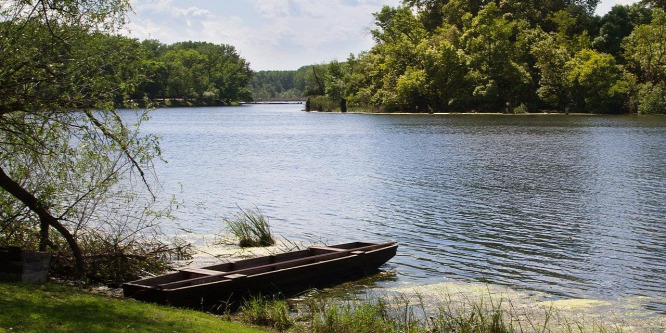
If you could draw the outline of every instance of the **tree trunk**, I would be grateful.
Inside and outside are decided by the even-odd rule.
[[[324,86],[320,80],[316,72],[315,66],[312,66],[313,73],[316,81],[320,89],[321,95],[324,95],[325,93],[325,88]]]
[[[81,251],[76,241],[73,236],[66,227],[59,222],[47,209],[43,207],[36,197],[8,176],[0,166],[0,186],[9,193],[24,204],[39,217],[41,229],[40,234],[40,250],[45,246],[48,241],[48,230],[49,226],[54,227],[65,239],[70,247],[75,258],[77,273],[81,275],[85,273],[85,262]],[[47,236],[47,240],[42,238]]]

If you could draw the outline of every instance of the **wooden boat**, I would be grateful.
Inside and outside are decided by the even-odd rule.
[[[395,256],[398,246],[396,242],[382,243],[354,242],[330,246],[314,246],[307,249],[243,260],[200,268],[185,268],[176,272],[123,284],[124,296],[140,300],[180,306],[201,306],[205,304],[219,304],[239,299],[245,295],[259,293],[266,295],[270,293],[304,290],[323,282],[374,272],[382,265]]]

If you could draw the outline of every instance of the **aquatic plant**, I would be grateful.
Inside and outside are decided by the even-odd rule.
[[[273,328],[281,332],[291,328],[294,324],[294,320],[291,316],[289,306],[285,300],[274,297],[272,299],[263,297],[259,295],[251,297],[244,302],[239,309],[241,312],[241,319],[246,322],[257,325]]]
[[[375,333],[402,332],[453,332],[468,333],[553,332],[598,332],[602,333],[623,332],[623,328],[619,325],[609,326],[598,321],[578,321],[560,314],[554,306],[542,308],[543,313],[531,312],[524,309],[516,308],[510,300],[500,297],[471,298],[460,295],[446,295],[437,305],[427,303],[419,293],[410,296],[406,294],[380,295],[372,295],[356,299],[345,299],[311,296],[298,300],[291,306],[284,300],[260,298],[251,299],[241,309],[241,320],[254,324],[266,326],[281,330],[287,329],[291,332],[344,332],[371,332]]]
[[[240,211],[233,213],[230,217],[222,219],[226,222],[229,229],[239,240],[239,245],[242,247],[247,247],[270,246],[275,244],[275,241],[270,229],[269,219],[257,208],[253,209],[245,209],[238,207]]]

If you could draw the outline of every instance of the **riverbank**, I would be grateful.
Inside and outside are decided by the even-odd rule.
[[[221,317],[202,312],[144,303],[133,300],[95,293],[88,289],[51,283],[39,286],[22,284],[0,283],[0,332],[162,332],[201,332],[258,333],[267,331],[226,320]]]
[[[444,287],[422,288],[418,294],[398,292],[360,295],[333,293],[329,290],[317,291],[296,299],[256,298],[249,300],[238,313],[219,315],[146,303],[75,286],[50,283],[41,286],[9,283],[2,283],[0,287],[0,332],[233,332],[248,333],[278,331],[295,332],[533,332],[663,332],[665,322],[640,323],[640,317],[632,320],[608,313],[602,316],[589,312],[601,303],[582,300],[570,301],[565,304],[523,304],[491,287],[472,291],[460,286],[453,289],[451,284]],[[340,287],[353,290],[356,281]],[[584,312],[570,312],[573,307]],[[439,301],[432,303],[437,294]]]
[[[362,114],[385,115],[421,115],[425,116],[440,115],[477,115],[481,116],[494,115],[517,116],[616,116],[639,115],[634,113],[616,114],[587,113],[577,112],[542,111],[534,112],[523,112],[515,113],[499,111],[495,112],[479,112],[475,111],[457,112],[435,112],[431,113],[423,112],[403,112],[399,111],[393,112],[387,112],[368,110],[358,108],[356,109],[348,110],[345,114]],[[334,114],[342,114],[341,110],[328,111],[324,111],[310,110],[312,111],[300,110],[303,112],[311,113]]]
[[[492,331],[491,326],[500,324],[509,332],[529,332],[543,330],[553,332],[663,332],[666,327],[666,315],[650,309],[656,304],[662,304],[665,299],[645,296],[606,298],[580,298],[560,296],[544,292],[521,290],[495,284],[453,280],[444,277],[427,281],[396,283],[399,273],[387,266],[388,270],[376,275],[321,290],[312,290],[304,296],[285,300],[254,300],[237,315],[246,322],[264,325],[274,329],[289,327],[289,332],[330,332],[327,327],[336,327],[336,331],[351,332],[360,331],[403,332],[407,326],[410,332],[453,331],[464,331],[463,327],[454,326],[466,322],[482,332]],[[308,247],[308,244],[287,243],[284,239],[278,239],[278,245],[266,248],[252,248],[240,250],[233,244],[221,244],[199,247],[191,267],[217,264],[224,261],[288,251],[294,246]],[[409,318],[404,317],[404,313],[409,313]]]

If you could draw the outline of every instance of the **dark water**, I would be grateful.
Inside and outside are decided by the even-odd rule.
[[[666,117],[534,116],[468,115],[388,115],[312,114],[299,112],[299,105],[225,108],[167,109],[156,111],[145,129],[162,136],[162,148],[169,163],[157,169],[167,191],[176,192],[187,204],[177,213],[179,225],[202,234],[217,233],[223,226],[219,219],[242,207],[258,206],[271,220],[276,233],[290,240],[324,240],[333,243],[362,239],[399,241],[399,254],[391,263],[399,282],[429,282],[446,279],[504,285],[515,289],[539,291],[562,297],[608,298],[645,296],[656,299],[647,306],[658,311],[666,311],[666,137]]]

